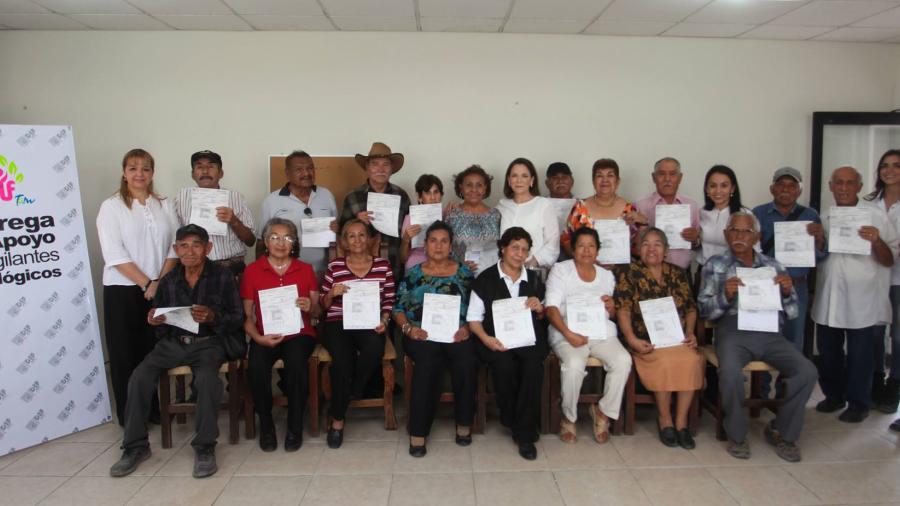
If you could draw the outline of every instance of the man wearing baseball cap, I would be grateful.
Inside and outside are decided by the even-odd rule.
[[[571,191],[574,183],[573,175],[569,166],[563,162],[554,162],[549,165],[546,172],[545,184],[549,191],[549,198],[569,199],[574,198]]]
[[[255,238],[253,217],[242,194],[228,189],[228,205],[216,208],[216,216],[219,221],[229,224],[225,236],[213,235],[210,239],[213,248],[209,255],[209,259],[229,269],[236,276],[243,272],[245,266],[244,259],[247,247],[255,245]],[[221,189],[219,182],[224,176],[221,155],[209,150],[195,152],[191,157],[191,177],[197,184],[197,188]],[[192,186],[180,190],[175,200],[175,208],[181,225],[189,224],[191,218],[192,206]]]

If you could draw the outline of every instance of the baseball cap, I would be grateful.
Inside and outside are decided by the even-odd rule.
[[[181,227],[176,231],[176,241],[181,240],[188,236],[193,235],[197,236],[204,242],[209,242],[209,236],[206,230],[202,227],[198,225],[194,224],[188,224]]]
[[[551,177],[559,174],[563,174],[571,176],[572,172],[567,164],[563,162],[554,162],[549,165],[546,172],[546,177]]]
[[[204,150],[194,153],[191,157],[191,167],[199,160],[204,158],[217,165],[222,166],[222,160],[220,155],[212,151],[208,150]]]
[[[789,176],[799,183],[802,183],[802,176],[800,172],[792,167],[787,166],[778,169],[774,172],[772,180],[773,183],[778,181],[781,178],[785,176]]]

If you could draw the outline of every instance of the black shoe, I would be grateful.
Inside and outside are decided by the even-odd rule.
[[[696,445],[694,440],[689,429],[685,428],[677,431],[677,445],[685,449],[690,450],[694,449]]]
[[[673,425],[668,427],[660,428],[659,431],[659,439],[665,446],[670,447],[677,447],[679,443],[678,442],[678,435]]]
[[[465,436],[457,434],[455,437],[455,442],[457,445],[465,447],[471,445],[472,441],[472,437],[470,432],[470,434]]]
[[[326,440],[329,448],[335,449],[339,448],[342,444],[343,440],[343,429],[339,429],[329,428],[327,432]]]
[[[132,473],[136,470],[140,463],[146,460],[151,456],[151,452],[149,446],[143,446],[135,448],[127,449],[123,452],[122,456],[110,469],[110,476],[115,477],[123,477]]]
[[[302,432],[296,434],[291,431],[287,431],[284,442],[284,450],[287,452],[294,452],[300,449],[302,445]]]
[[[887,414],[895,413],[897,410],[900,403],[900,380],[889,377],[885,385],[885,392],[880,402],[877,402],[877,409],[881,412]]]
[[[866,419],[869,414],[869,410],[860,410],[851,408],[847,408],[838,418],[839,420],[846,423],[859,423]]]
[[[276,436],[274,432],[267,432],[263,433],[261,432],[259,436],[259,446],[262,451],[267,452],[274,452],[277,448],[277,441]]]
[[[203,478],[211,476],[217,472],[217,467],[214,447],[197,449],[195,452],[195,460],[192,474],[194,478]]]
[[[896,432],[900,432],[900,419],[898,419],[894,421],[894,422],[890,424],[889,429]]]
[[[527,442],[529,443],[518,443],[518,449],[519,455],[523,458],[527,460],[535,460],[537,457],[537,452],[536,447],[533,443]]]
[[[420,458],[425,456],[427,452],[426,445],[416,446],[410,444],[409,449],[409,455],[416,458]]]
[[[816,411],[824,413],[832,413],[840,410],[844,408],[847,402],[840,400],[836,400],[827,398],[824,400],[819,402],[815,407]]]

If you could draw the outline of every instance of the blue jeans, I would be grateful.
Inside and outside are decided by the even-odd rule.
[[[809,294],[806,277],[802,278],[792,278],[794,289],[798,297],[798,314],[796,318],[792,319],[785,319],[781,332],[786,339],[793,344],[796,349],[802,353],[804,349],[805,327]],[[771,375],[767,372],[763,372],[763,389],[762,393],[763,397],[768,398],[770,393]]]
[[[872,406],[871,394],[874,363],[874,326],[857,329],[843,329],[817,324],[817,341],[820,358],[819,380],[821,388],[827,399],[840,402],[847,401],[851,410],[866,411]],[[847,350],[845,355],[844,346],[845,340]]]
[[[891,361],[889,377],[900,380],[900,285],[895,285],[890,287],[890,298],[892,309],[892,322],[890,330],[891,344]],[[885,326],[879,326],[875,328],[875,349],[874,374],[882,377],[885,361],[885,346],[883,337]]]

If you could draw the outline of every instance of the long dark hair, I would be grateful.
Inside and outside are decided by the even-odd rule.
[[[706,190],[710,177],[714,174],[722,174],[729,178],[732,184],[733,190],[729,200],[729,209],[732,214],[742,209],[740,192],[736,176],[733,170],[727,166],[719,164],[712,167],[707,171],[704,181],[704,210],[711,210],[715,207],[711,198],[706,194]]]
[[[504,178],[504,184],[503,191],[506,198],[511,199],[513,198],[513,191],[508,181],[510,175],[512,170],[515,165],[522,165],[526,167],[532,178],[532,184],[529,189],[530,194],[534,196],[540,196],[538,177],[534,164],[529,159],[519,157],[513,160],[509,165]]]
[[[885,189],[885,185],[880,176],[880,168],[886,158],[890,156],[895,156],[900,157],[900,149],[888,149],[881,157],[876,167],[877,176],[875,186],[875,190],[873,191],[864,198],[869,201],[877,200],[883,197],[883,194]]]

